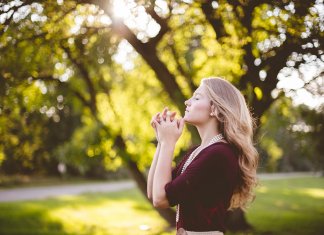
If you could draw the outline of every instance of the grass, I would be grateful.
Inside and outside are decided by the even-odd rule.
[[[45,234],[81,234],[93,235],[110,234],[156,234],[165,229],[166,224],[145,200],[141,194],[137,189],[132,189],[114,193],[92,193],[75,196],[68,196],[38,201],[33,201],[9,203],[0,203],[0,234]],[[144,225],[149,225],[153,228],[148,232],[142,232],[139,227]]]
[[[159,234],[167,235],[175,234],[175,229],[165,233],[167,224],[145,199],[138,189],[134,189],[111,193],[93,193],[35,201],[0,203],[0,234],[7,235],[30,235],[71,234],[86,235],[105,235],[148,234],[152,235]],[[323,234],[324,228],[324,178],[299,178],[297,179],[273,180],[262,181],[262,186],[257,189],[257,198],[246,214],[248,220],[254,227],[253,231],[242,233],[227,233],[228,235],[235,234],[261,234],[268,235],[273,234],[284,235],[295,234],[293,235]]]
[[[292,234],[297,235],[310,235],[324,234],[324,178],[297,178],[293,179],[270,180],[263,181],[261,187],[258,188],[257,193],[257,197],[255,201],[251,206],[247,214],[248,221],[253,225],[255,229],[254,233],[245,233],[248,234],[275,234],[288,235]]]

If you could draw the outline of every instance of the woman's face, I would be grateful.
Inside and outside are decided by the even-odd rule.
[[[211,110],[210,99],[206,96],[207,92],[206,91],[207,89],[204,84],[201,84],[196,90],[191,98],[185,101],[186,109],[184,117],[184,121],[193,125],[199,125],[209,120],[211,116],[210,117]]]

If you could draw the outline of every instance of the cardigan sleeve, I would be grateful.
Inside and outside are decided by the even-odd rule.
[[[182,202],[191,201],[197,198],[198,195],[202,195],[208,193],[208,189],[214,187],[218,188],[222,188],[226,182],[226,177],[231,169],[231,165],[228,160],[228,148],[223,146],[210,146],[200,152],[197,156],[187,168],[184,173],[178,176],[174,179],[165,185],[166,196],[169,202],[169,206],[173,206]]]

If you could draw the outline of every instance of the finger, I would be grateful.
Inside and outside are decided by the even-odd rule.
[[[167,113],[166,113],[166,121],[170,122],[171,121],[172,122],[173,118],[171,117],[172,116],[173,112],[170,111],[167,111]],[[172,119],[172,120],[171,119]]]
[[[159,122],[160,121],[160,117],[161,113],[160,112],[156,114],[154,119],[158,121]]]
[[[157,122],[161,123],[161,114],[159,112],[156,119]]]
[[[150,123],[153,128],[153,120],[157,120],[160,113],[156,113],[152,118]]]
[[[170,120],[171,122],[175,119],[176,113],[176,111],[172,112],[170,116]]]
[[[154,129],[154,118],[152,118],[151,122],[150,120],[150,124]]]
[[[160,123],[155,120],[153,122],[154,126],[155,124],[156,130],[159,125],[160,127]]]
[[[153,117],[153,119],[156,119],[160,113],[159,111],[158,113],[156,113]]]
[[[166,114],[168,111],[168,107],[165,107],[163,110],[162,115],[162,117],[165,121],[166,119]]]
[[[166,122],[170,122],[171,120],[171,116],[168,112],[166,115]]]

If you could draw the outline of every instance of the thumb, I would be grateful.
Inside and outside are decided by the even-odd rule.
[[[179,131],[182,132],[184,127],[185,122],[184,119],[185,118],[180,118],[179,121]]]

